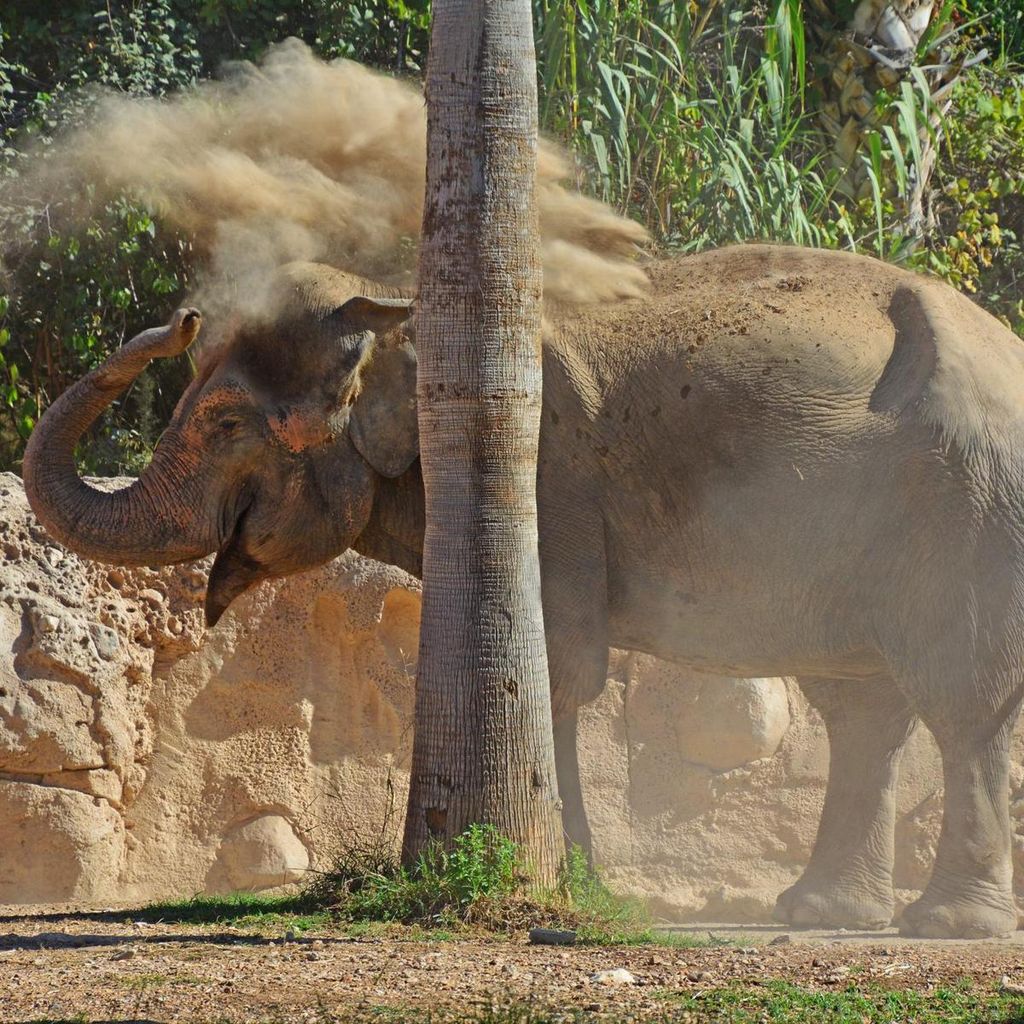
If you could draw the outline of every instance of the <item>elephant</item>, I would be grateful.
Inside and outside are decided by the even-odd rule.
[[[756,244],[651,261],[649,296],[593,307],[547,304],[542,349],[544,383],[537,491],[542,584],[559,781],[569,839],[589,843],[576,754],[577,710],[605,687],[609,646],[644,652],[699,670],[741,677],[793,675],[824,720],[830,746],[830,773],[815,845],[804,874],[777,899],[776,916],[795,925],[869,929],[893,918],[894,795],[901,752],[918,719],[934,734],[943,762],[945,809],[934,869],[924,893],[899,918],[904,934],[929,937],[989,937],[1015,930],[1009,815],[1009,747],[1024,685],[1024,350],[1010,330],[946,284],[855,254]],[[23,464],[31,507],[54,538],[85,556],[117,564],[166,564],[216,553],[204,608],[211,627],[235,597],[261,580],[313,567],[349,548],[420,574],[425,501],[418,461],[415,336],[410,295],[329,267],[306,263],[281,268],[272,315],[243,320],[229,339],[205,352],[143,474],[123,491],[102,494],[77,477],[72,451],[79,436],[152,359],[182,353],[199,330],[199,312],[181,309],[166,327],[143,332],[57,399],[32,433]]]

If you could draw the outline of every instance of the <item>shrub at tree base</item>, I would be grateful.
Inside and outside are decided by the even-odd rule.
[[[384,836],[340,853],[333,868],[310,883],[303,894],[303,908],[326,908],[344,921],[397,923],[446,930],[468,928],[507,933],[541,926],[575,931],[579,942],[637,944],[655,940],[645,911],[639,902],[615,895],[589,866],[582,851],[575,847],[565,859],[555,889],[529,892],[525,888],[528,873],[517,846],[490,826],[474,825],[454,840],[450,852],[435,844],[422,853],[413,867],[405,869],[394,856],[392,844]]]

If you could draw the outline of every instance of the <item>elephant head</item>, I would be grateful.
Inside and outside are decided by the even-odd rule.
[[[410,316],[411,301],[393,290],[317,264],[293,264],[281,270],[271,317],[243,320],[230,339],[203,355],[196,377],[183,394],[146,470],[126,489],[106,493],[77,476],[73,451],[80,436],[152,359],[181,354],[199,332],[200,314],[194,309],[178,310],[167,327],[143,332],[61,396],[45,413],[31,436],[23,465],[26,490],[35,513],[54,538],[85,557],[120,565],[161,565],[196,559],[216,551],[204,609],[212,626],[235,597],[259,581],[320,565],[351,546],[367,524],[380,478],[402,475],[418,456],[415,396],[416,357],[412,345],[394,329]]]

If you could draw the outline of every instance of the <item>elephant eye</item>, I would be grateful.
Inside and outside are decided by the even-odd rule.
[[[239,427],[241,422],[239,418],[235,417],[226,417],[221,419],[218,425],[219,429],[226,433],[230,433],[234,431]]]

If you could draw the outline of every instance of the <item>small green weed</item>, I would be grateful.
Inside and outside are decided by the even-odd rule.
[[[489,826],[476,825],[454,840],[450,852],[438,845],[430,848],[407,870],[396,861],[386,828],[361,848],[357,843],[339,857],[333,870],[323,875],[305,891],[310,905],[329,908],[347,923],[350,935],[378,935],[382,927],[398,924],[422,930],[429,938],[456,937],[472,926],[500,935],[540,926],[575,930],[581,943],[607,945],[658,944],[680,946],[720,944],[688,935],[655,933],[642,902],[613,893],[577,847],[569,852],[553,890],[528,892],[524,887],[528,875],[516,845]]]
[[[166,984],[169,980],[167,976],[159,973],[143,973],[124,976],[117,979],[118,983],[131,991],[142,992],[154,988],[159,988]]]

